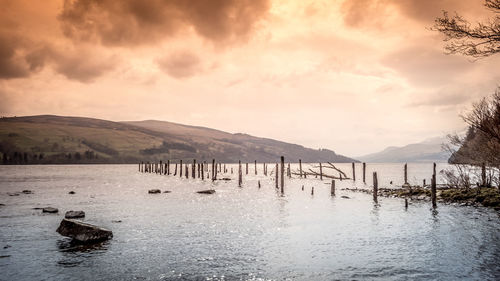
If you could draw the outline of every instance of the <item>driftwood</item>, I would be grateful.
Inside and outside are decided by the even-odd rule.
[[[336,171],[340,174],[340,178],[339,176],[330,175],[323,172],[322,173],[314,171],[313,169],[309,168],[308,171],[296,171],[292,172],[293,175],[304,176],[310,175],[315,176],[320,176],[331,179],[350,179],[343,171],[338,168],[333,164],[329,162],[326,163],[329,165],[321,165],[322,169],[326,168],[331,169]],[[313,168],[317,168],[321,167],[318,164],[317,166],[313,166]]]

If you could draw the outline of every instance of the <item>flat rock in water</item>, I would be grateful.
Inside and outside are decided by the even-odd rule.
[[[45,213],[58,213],[58,209],[57,208],[49,207],[44,207],[46,208],[42,208],[42,212]]]
[[[197,191],[197,193],[202,194],[214,194],[215,192],[215,190],[210,189],[212,190],[207,190]]]
[[[341,198],[348,199],[350,199],[350,197],[343,195],[342,194]]]
[[[171,191],[167,190],[162,193],[171,193]]]
[[[84,218],[85,216],[85,212],[83,211],[74,211],[70,210],[72,211],[67,211],[65,214],[65,218],[69,219],[76,218]]]
[[[33,194],[33,191],[29,190],[23,190],[22,193],[27,194]]]
[[[75,194],[75,191],[69,191],[68,194]]]
[[[220,180],[227,181],[231,181],[231,178],[223,177],[225,178],[221,178]]]
[[[161,193],[161,190],[159,189],[152,189],[147,192],[150,194],[156,194]]]
[[[113,220],[110,222],[115,223],[120,223],[123,221],[121,220]]]
[[[63,219],[60,224],[60,225],[56,231],[60,234],[74,239],[76,241],[82,243],[92,243],[107,240],[113,237],[112,231],[96,226],[75,220],[67,219]]]

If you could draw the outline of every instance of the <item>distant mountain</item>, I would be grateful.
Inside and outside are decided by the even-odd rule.
[[[300,159],[304,162],[355,162],[356,160],[340,155],[328,149],[311,149],[298,145],[265,138],[256,137],[245,134],[233,134],[213,129],[152,120],[143,121],[116,122],[90,118],[42,115],[36,116],[0,118],[0,150],[3,164],[42,163],[136,163],[140,161],[156,161],[170,159],[176,159],[210,161],[214,158],[222,162],[234,163],[240,160],[244,162],[276,162],[282,154],[288,161],[296,162]]]
[[[447,162],[450,155],[450,153],[442,150],[442,144],[447,142],[446,137],[440,137],[436,138],[431,138],[419,143],[415,143],[400,147],[391,146],[379,152],[358,157],[356,158],[365,162],[394,163],[415,162]]]

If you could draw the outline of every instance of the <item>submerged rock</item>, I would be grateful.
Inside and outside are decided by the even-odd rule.
[[[350,197],[343,195],[342,194],[341,198],[348,199],[350,199]]]
[[[167,190],[162,193],[171,193],[171,191]]]
[[[82,243],[92,243],[107,240],[113,237],[112,231],[96,226],[75,220],[67,219],[63,219],[60,224],[60,225],[56,231],[60,234],[74,239],[76,241]]]
[[[161,190],[159,189],[152,189],[147,192],[150,194],[156,194],[161,193]]]
[[[75,194],[75,191],[69,191],[68,194]]]
[[[22,193],[25,194],[33,194],[34,192],[30,190],[23,190]]]
[[[197,193],[202,194],[214,194],[215,192],[215,190],[211,189],[212,190],[207,190],[197,191]]]
[[[49,207],[44,207],[46,208],[42,208],[42,212],[45,213],[58,213],[58,209],[57,208]]]
[[[123,221],[121,220],[113,220],[110,222],[115,223],[120,223]]]
[[[219,179],[221,180],[226,181],[231,181],[231,178],[225,177],[223,178]]]
[[[18,196],[21,194],[19,193],[15,192],[17,193],[8,193],[9,196]]]
[[[85,212],[83,211],[74,211],[70,210],[72,211],[67,211],[65,214],[65,218],[69,219],[74,218],[84,218],[85,216]]]

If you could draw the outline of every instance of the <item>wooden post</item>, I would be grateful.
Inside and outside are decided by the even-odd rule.
[[[193,159],[192,174],[192,178],[195,179],[196,177],[196,159]]]
[[[353,180],[354,182],[356,180],[355,165],[354,161],[352,164],[352,168]]]
[[[335,196],[335,180],[332,179],[331,188],[331,196]]]
[[[238,183],[238,187],[241,187],[242,183],[242,173],[241,160],[239,160],[239,168]]]
[[[259,190],[261,188],[261,184],[259,179],[258,181],[258,186]]]
[[[231,174],[233,174],[233,167],[231,167]]]
[[[423,186],[421,187],[425,187],[426,183],[426,179],[423,179]]]
[[[175,165],[174,176],[178,175],[177,174],[177,162]]]
[[[304,185],[302,185],[302,191],[304,191]]]
[[[311,195],[314,195],[314,187],[312,187],[311,191]]]
[[[408,207],[408,200],[409,199],[405,198],[405,209],[409,208]]]
[[[299,159],[299,168],[300,178],[302,178],[302,166],[301,159]]]
[[[189,177],[189,172],[188,165],[186,162],[185,167],[185,174],[187,180]]]
[[[284,156],[281,156],[281,194],[284,194],[284,171],[285,167],[284,160]]]
[[[291,177],[291,172],[290,163],[288,163],[287,170],[287,174],[290,179]]]
[[[263,173],[266,177],[267,176],[266,165],[266,163],[263,163]]]
[[[224,173],[227,173],[226,166],[226,165],[224,162],[223,169]]]
[[[363,183],[366,183],[366,163],[363,162],[362,167],[363,165]]]
[[[486,165],[483,161],[481,168],[482,169],[481,174],[481,178],[482,180],[481,185],[482,187],[486,187],[487,185],[486,169]]]
[[[201,163],[198,163],[197,166],[198,178],[202,177],[201,176]]]
[[[246,175],[248,175],[248,161],[246,164]]]
[[[255,175],[257,175],[257,161],[256,160],[254,161],[255,167]]]
[[[407,175],[407,163],[405,163],[404,168],[404,184],[406,185],[408,184]]]
[[[342,173],[339,172],[339,178],[341,182],[343,179]]]
[[[276,162],[275,173],[275,186],[277,190],[280,187],[278,186],[279,180],[279,172],[278,165]]]
[[[378,183],[377,172],[373,172],[373,199],[377,204],[378,200]]]
[[[163,163],[160,159],[160,165],[159,163],[160,167],[159,172],[161,174],[163,174]]]
[[[213,159],[212,164],[212,179],[214,182],[217,178],[217,167],[215,161],[215,159]]]
[[[170,175],[170,160],[167,160],[167,175]]]
[[[432,207],[435,208],[437,207],[436,200],[436,163],[433,163],[433,173],[431,183],[431,195]]]
[[[320,173],[320,180],[324,179],[323,178],[322,169],[322,163],[319,163]]]
[[[204,180],[204,163],[205,162],[201,163],[201,179]]]

